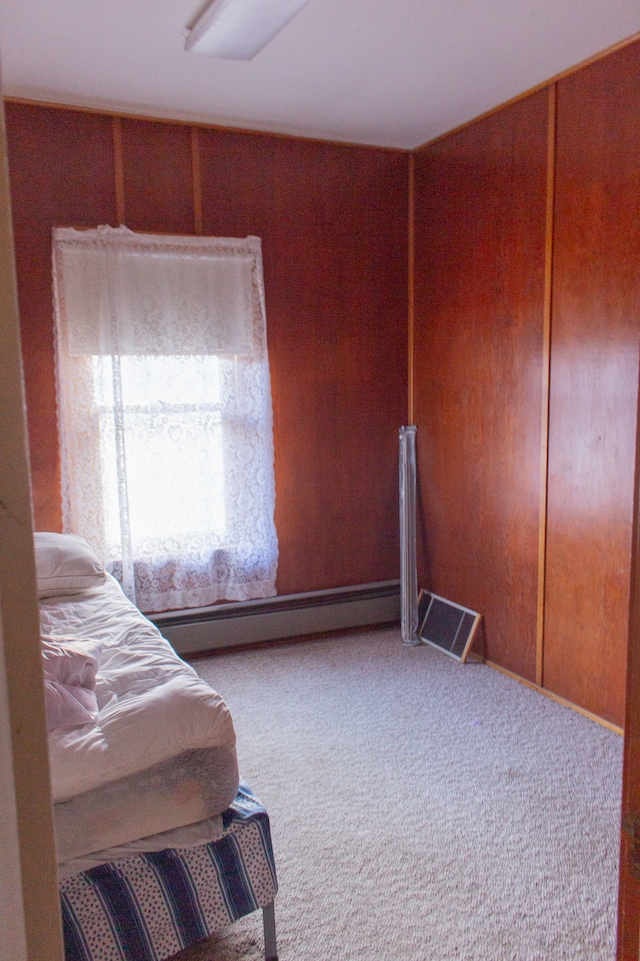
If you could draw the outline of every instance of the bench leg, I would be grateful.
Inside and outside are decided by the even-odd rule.
[[[263,925],[264,937],[265,961],[277,961],[276,929],[275,924],[275,918],[274,903],[273,901],[263,907]]]

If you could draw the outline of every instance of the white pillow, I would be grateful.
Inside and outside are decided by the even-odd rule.
[[[38,592],[40,598],[44,598],[78,593],[104,583],[106,576],[103,565],[84,539],[78,535],[47,532],[35,532],[34,537],[35,558]]]

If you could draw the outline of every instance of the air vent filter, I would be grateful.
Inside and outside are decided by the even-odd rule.
[[[418,636],[420,640],[433,646],[460,661],[464,662],[470,649],[481,618],[480,614],[432,593],[421,590],[418,601]]]

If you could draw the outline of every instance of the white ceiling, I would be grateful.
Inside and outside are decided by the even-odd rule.
[[[226,61],[184,52],[185,28],[201,5],[200,0],[0,0],[0,59],[4,95],[342,141],[406,148],[416,147],[640,31],[640,0],[313,0],[250,62]]]

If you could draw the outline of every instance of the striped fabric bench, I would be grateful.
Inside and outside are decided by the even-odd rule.
[[[98,866],[60,881],[60,891],[66,961],[165,961],[177,952],[202,940],[239,918],[259,908],[263,910],[266,961],[277,961],[274,904],[277,882],[267,810],[246,785],[241,784],[236,800],[223,814],[223,834],[218,840],[193,848],[170,849],[141,854]]]

